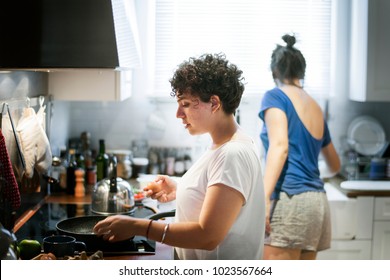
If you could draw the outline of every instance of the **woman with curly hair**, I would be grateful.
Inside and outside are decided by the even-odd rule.
[[[212,142],[209,148],[178,182],[165,175],[157,176],[156,180],[144,188],[148,195],[161,202],[167,202],[176,199],[176,211],[175,222],[168,224],[123,216],[112,216],[97,224],[94,231],[108,240],[115,241],[123,240],[135,235],[140,235],[175,247],[178,259],[258,259],[262,258],[265,224],[265,214],[264,193],[258,149],[252,139],[241,130],[235,119],[234,114],[239,105],[244,89],[242,71],[228,61],[224,55],[206,54],[198,58],[191,58],[180,65],[170,81],[174,96],[178,105],[176,117],[181,119],[185,129],[193,136],[207,133],[211,136]]]

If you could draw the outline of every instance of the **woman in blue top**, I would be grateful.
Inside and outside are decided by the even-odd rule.
[[[266,236],[264,252],[264,259],[315,259],[318,251],[326,249],[330,247],[331,232],[329,206],[318,168],[318,159],[321,151],[330,171],[337,173],[340,168],[340,161],[331,139],[327,125],[320,107],[304,89],[301,83],[305,76],[306,63],[302,53],[294,47],[296,40],[294,36],[285,35],[281,38],[286,42],[286,46],[277,45],[271,56],[271,71],[277,87],[265,93],[261,106],[259,116],[264,122],[261,138],[266,152],[266,162],[264,176],[264,184],[266,195]]]

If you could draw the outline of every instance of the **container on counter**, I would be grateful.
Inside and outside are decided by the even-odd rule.
[[[359,171],[358,156],[356,152],[350,151],[347,156],[347,161],[346,165],[345,170],[347,174],[347,179],[350,180],[357,180],[359,177]]]
[[[387,178],[390,178],[390,159],[387,159],[387,162],[386,175]]]
[[[131,178],[132,176],[133,171],[132,164],[133,155],[131,150],[107,150],[107,153],[115,155],[117,159],[117,176],[122,178],[126,180]]]
[[[133,173],[132,178],[136,178],[140,175],[138,174],[143,174],[147,173],[149,162],[148,158],[133,158]]]
[[[384,179],[386,176],[386,160],[382,158],[372,158],[370,167],[369,178],[373,180],[377,180]]]

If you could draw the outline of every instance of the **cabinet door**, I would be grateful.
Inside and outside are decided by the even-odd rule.
[[[331,244],[331,248],[327,250],[322,251],[317,254],[317,259],[322,260],[367,260],[371,259],[371,240],[333,240]]]
[[[62,69],[60,70],[54,70],[48,74],[48,86],[49,94],[53,96],[55,100],[80,101],[121,101],[131,96],[132,88],[132,71],[130,70],[117,71],[112,69]]]
[[[390,48],[390,36],[384,35],[387,34],[390,27],[390,17],[387,16],[390,12],[390,1],[386,0],[377,0],[373,1],[365,0],[352,0],[351,44],[350,71],[350,99],[357,101],[390,101],[390,81],[388,72],[388,68],[390,64],[390,57],[387,53]]]
[[[372,255],[374,260],[390,260],[390,222],[386,221],[377,221],[375,222],[374,223],[374,227],[373,248]]]
[[[390,197],[376,197],[375,200],[375,214],[374,218],[376,221],[381,220],[385,220],[390,221]]]

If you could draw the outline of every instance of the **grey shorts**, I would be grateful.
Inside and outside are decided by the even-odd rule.
[[[320,251],[330,248],[331,238],[331,229],[329,205],[326,194],[322,192],[307,192],[296,195],[290,196],[283,192],[280,192],[280,199],[272,202],[271,215],[271,231],[270,235],[266,235],[265,244],[283,248],[299,249],[307,251]]]

